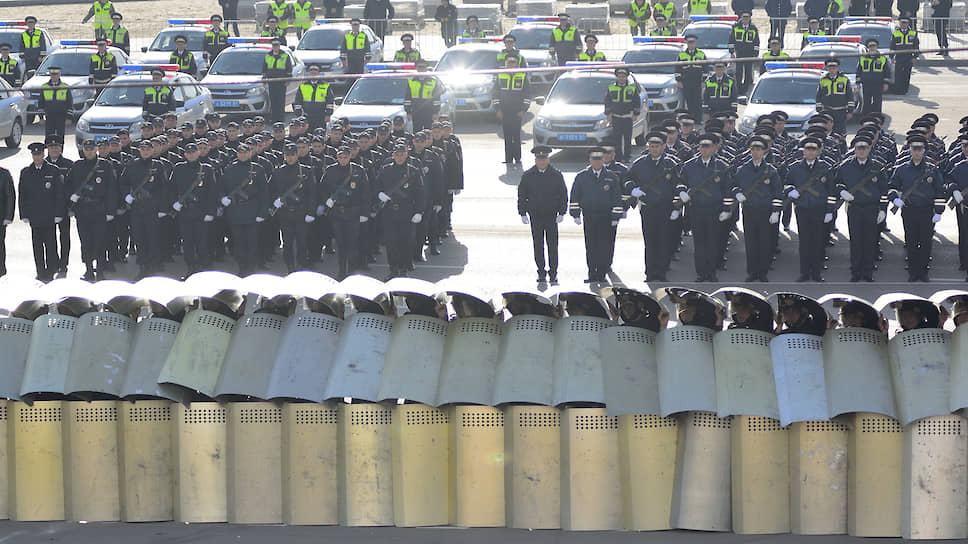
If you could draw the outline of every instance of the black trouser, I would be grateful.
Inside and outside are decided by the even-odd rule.
[[[933,209],[929,207],[922,207],[918,208],[905,206],[901,211],[904,230],[905,248],[908,260],[909,278],[916,279],[926,276],[932,249],[932,240],[934,232],[934,226],[932,222]]]
[[[449,21],[447,22],[441,23],[441,35],[445,43],[445,46],[449,48],[456,44],[457,26],[455,21]]]
[[[832,132],[845,136],[846,134],[846,125],[847,109],[839,109],[823,108],[823,112],[833,116],[833,125]]]
[[[231,225],[231,230],[233,249],[233,253],[239,265],[240,275],[245,276],[254,272],[256,266],[259,262],[259,223],[250,223],[248,224],[235,224]]]
[[[535,214],[530,215],[530,224],[533,243],[533,253],[538,275],[544,278],[545,270],[545,247],[547,244],[547,254],[548,274],[552,277],[557,277],[558,261],[558,233],[557,214]]]
[[[6,231],[6,225],[0,224],[0,275],[4,275],[7,273],[6,266],[6,247],[5,243]],[[40,276],[39,270],[37,275]],[[35,251],[35,259],[36,257],[36,249]]]
[[[630,29],[632,37],[637,35],[646,36],[648,35],[647,30],[647,24],[644,22],[634,25],[630,24]]]
[[[22,54],[22,57],[24,65],[24,74],[30,70],[37,70],[42,62],[40,58],[39,54],[33,55]]]
[[[71,217],[67,214],[57,226],[57,229],[59,233],[59,270],[66,270],[68,266],[71,246]]]
[[[681,90],[685,105],[680,104],[680,108],[684,108],[689,113],[698,121],[702,121],[702,81],[693,83],[687,81],[683,81],[683,87]]]
[[[737,94],[744,94],[752,87],[754,75],[754,67],[752,62],[744,62],[742,63],[737,63],[735,67],[736,82],[737,88]],[[736,52],[736,58],[753,58],[755,55],[751,51],[747,52]]]
[[[873,82],[869,84],[865,83],[863,86],[863,105],[862,110],[864,114],[877,112],[878,113],[882,111],[883,91],[883,83],[879,82]]]
[[[771,18],[770,21],[771,28],[770,31],[770,37],[771,39],[775,37],[780,39],[781,43],[783,42],[788,19],[786,18]]]
[[[781,223],[784,228],[788,230],[791,222],[792,217],[793,207],[792,200],[786,199],[783,206],[782,211]]]
[[[596,214],[594,215],[584,215],[583,225],[586,259],[588,270],[588,279],[594,281],[602,281],[611,265],[608,261],[609,239],[615,235],[611,225],[611,214]]]
[[[148,209],[142,210],[136,209],[129,212],[132,234],[138,249],[137,259],[140,266],[149,270],[153,270],[160,265],[161,255],[161,223],[156,211]]]
[[[368,20],[368,24],[376,35],[382,40],[384,39],[386,32],[387,26],[387,22],[385,18],[377,19]]]
[[[81,247],[82,261],[90,267],[95,260],[103,261],[105,253],[104,245],[106,234],[107,222],[104,213],[76,213],[78,235],[80,240]]]
[[[351,210],[345,214],[332,219],[337,255],[338,280],[344,278],[350,270],[359,265],[360,225],[360,214]]]
[[[56,134],[62,136],[66,136],[66,126],[67,112],[57,112],[55,113],[49,112],[45,114],[45,136]]]
[[[281,122],[285,120],[286,84],[282,83],[268,83],[268,90],[270,105],[270,117],[273,122]]]
[[[964,209],[967,207],[963,204],[956,207],[956,215],[959,235],[958,237],[959,259],[960,268],[963,270],[968,270],[968,212]]]
[[[949,18],[938,18],[934,20],[935,26],[935,31],[938,41],[939,47],[945,54],[949,46],[948,39],[948,28]]]
[[[893,17],[892,9],[894,0],[874,0],[874,15],[877,17]]]
[[[718,264],[722,224],[718,219],[719,210],[712,208],[698,208],[694,206],[689,206],[689,218],[693,235],[694,249],[694,263],[697,276],[707,280],[714,275]]]
[[[346,73],[351,74],[363,74],[365,71],[365,65],[366,63],[364,54],[354,55],[352,54],[347,56],[347,62]]]
[[[616,150],[616,156],[617,160],[624,162],[628,161],[631,154],[632,144],[633,121],[631,117],[620,117],[612,115],[611,124],[612,122],[614,143]]]
[[[426,105],[419,102],[421,101],[416,99],[413,101],[412,118],[412,133],[415,133],[421,130],[431,128],[433,121],[433,112],[428,100]]]
[[[439,229],[440,234],[442,234],[446,231],[451,229],[451,217],[453,209],[454,195],[449,190],[444,200],[442,214]]]
[[[909,90],[911,74],[913,66],[913,57],[909,54],[898,54],[895,58],[895,92],[899,94],[906,94]]]
[[[182,213],[177,216],[182,239],[183,255],[187,270],[189,274],[205,269],[209,266],[210,251],[209,246],[210,241],[208,223],[204,222],[202,215],[197,213]]]
[[[304,221],[302,217],[296,217],[291,219],[287,218],[280,221],[283,240],[283,259],[289,271],[301,270],[309,268],[309,254],[307,242],[308,238],[308,224]]]
[[[237,20],[238,20],[237,9],[237,4],[235,5],[223,5],[222,8],[226,31],[228,31],[229,27],[233,27],[233,32],[236,37],[240,36]]]
[[[648,251],[645,262],[646,276],[663,276],[668,271],[672,253],[674,249],[672,223],[670,217],[672,210],[672,206],[649,205],[651,206],[640,205],[640,212],[642,219],[642,228],[646,247]]]
[[[877,251],[877,241],[879,234],[879,226],[876,221],[877,215],[879,209],[877,204],[857,205],[848,204],[847,212],[850,247],[851,269],[851,275],[864,278],[872,275]]]
[[[767,276],[772,259],[772,248],[771,243],[773,227],[769,222],[769,217],[772,212],[772,208],[755,208],[743,205],[742,216],[746,255],[747,275],[757,278],[762,278]]]
[[[800,275],[812,278],[821,275],[825,246],[828,236],[826,226],[823,222],[825,211],[824,207],[812,208],[804,208],[797,205],[795,209],[796,214],[799,242]]]
[[[392,275],[399,275],[406,272],[411,263],[413,230],[410,217],[391,212],[391,213],[384,212],[383,216],[384,226],[384,243],[386,247],[388,265]]]
[[[522,118],[517,114],[521,111],[517,108],[512,109],[502,108],[502,124],[504,144],[505,162],[509,164],[513,161],[521,162],[521,132]],[[416,126],[416,117],[414,117],[415,123]]]
[[[422,254],[423,248],[427,240],[428,211],[430,208],[428,205],[428,209],[424,210],[421,213],[422,217],[420,222],[413,224],[413,248],[412,252],[416,261]]]

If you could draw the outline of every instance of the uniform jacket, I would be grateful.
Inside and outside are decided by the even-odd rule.
[[[896,197],[904,200],[905,205],[915,208],[922,208],[933,207],[935,212],[939,214],[943,212],[946,202],[946,195],[943,178],[938,169],[924,160],[916,165],[909,160],[896,167],[890,182],[890,187],[887,197],[892,202]]]
[[[815,209],[822,208],[831,213],[836,207],[837,201],[835,179],[836,172],[831,170],[828,165],[819,160],[814,161],[813,165],[808,165],[806,160],[802,159],[792,164],[787,173],[784,184],[784,191],[787,195],[795,188],[801,196],[795,201],[798,208],[807,209]]]
[[[174,165],[172,176],[174,195],[173,202],[180,201],[185,208],[180,212],[182,216],[200,218],[205,215],[215,215],[216,211],[218,194],[215,187],[214,171],[209,166],[197,161],[191,162],[183,161]],[[194,189],[189,191],[194,184]]]
[[[625,193],[630,194],[632,190],[637,187],[645,193],[639,200],[644,206],[641,213],[649,213],[649,208],[654,207],[658,210],[671,209],[671,207],[678,204],[678,197],[675,189],[679,184],[679,165],[677,161],[667,155],[662,156],[657,162],[647,152],[635,160],[629,168],[625,183]]]
[[[237,159],[226,167],[223,177],[222,196],[230,197],[231,203],[224,213],[231,225],[252,224],[256,222],[256,217],[265,217],[266,212],[271,204],[269,197],[269,189],[267,175],[262,165],[255,161],[241,161]]]
[[[578,217],[583,214],[587,216],[598,216],[609,215],[612,221],[618,221],[624,212],[621,181],[615,173],[603,168],[596,174],[589,165],[577,174],[572,185],[569,210],[572,217]]]
[[[0,213],[2,213],[0,220],[8,221],[12,221],[14,217],[14,213],[16,205],[16,195],[12,177],[10,173],[7,169],[0,167]],[[22,213],[20,217],[24,217]]]
[[[29,220],[33,226],[52,226],[56,217],[66,218],[66,202],[64,194],[64,181],[63,174],[58,167],[45,161],[40,169],[31,164],[22,169],[18,186],[20,218]],[[9,213],[12,219],[12,207]]]
[[[118,209],[119,193],[114,169],[107,160],[99,158],[92,160],[83,159],[73,163],[67,177],[65,190],[69,195],[76,194],[81,198],[73,205],[73,211],[78,215],[113,214]]]
[[[384,191],[392,199],[382,207],[382,213],[392,220],[401,221],[409,221],[414,214],[423,212],[426,207],[425,195],[420,172],[417,168],[408,162],[401,165],[392,162],[383,166],[379,173],[373,191],[374,195]]]
[[[535,165],[524,172],[518,186],[517,209],[519,215],[529,214],[535,216],[545,217],[556,215],[564,215],[568,210],[568,197],[567,190],[562,173],[550,165],[542,173]]]
[[[682,165],[678,190],[687,192],[690,198],[688,205],[690,209],[702,213],[714,213],[718,211],[726,211],[732,203],[733,199],[732,190],[732,180],[726,163],[713,156],[705,164],[700,156],[696,156]]]
[[[140,158],[127,164],[120,177],[120,191],[122,195],[130,195],[135,199],[131,206],[133,210],[146,213],[156,213],[160,211],[168,213],[170,204],[178,197],[171,194],[170,187],[164,167],[159,160],[152,158],[145,160]]]
[[[746,201],[742,203],[744,209],[780,211],[783,207],[783,189],[778,170],[764,160],[757,166],[750,160],[738,168],[733,178],[734,194],[741,193],[746,197]]]
[[[887,196],[888,186],[888,177],[884,172],[884,165],[868,158],[864,165],[860,164],[856,157],[851,157],[841,162],[836,171],[835,177],[837,189],[837,197],[842,189],[851,193],[855,199],[847,206],[855,205],[860,206],[880,205],[882,209],[886,209],[888,204]]]

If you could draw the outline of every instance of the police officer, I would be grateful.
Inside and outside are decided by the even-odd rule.
[[[127,29],[121,26],[121,22],[123,19],[122,13],[116,12],[111,15],[112,25],[105,32],[105,38],[110,40],[112,46],[119,48],[130,56],[130,34]]]
[[[846,75],[839,73],[840,60],[836,58],[829,58],[824,61],[828,72],[819,80],[816,98],[817,111],[830,114],[834,121],[833,132],[843,137],[846,133],[846,121],[852,117],[852,111],[854,107],[854,100],[852,86]]]
[[[865,56],[860,57],[857,69],[858,90],[863,89],[863,113],[867,114],[882,111],[882,102],[883,94],[888,88],[887,80],[890,79],[890,67],[887,62],[887,58],[878,51],[878,40],[874,38],[869,38],[866,43],[868,52]]]
[[[262,165],[252,159],[252,149],[248,144],[242,143],[236,147],[236,158],[226,167],[222,179],[222,196],[219,201],[225,208],[225,215],[230,226],[233,252],[239,267],[240,277],[253,273],[260,261],[259,252],[259,229],[265,221],[265,216],[269,206],[269,191],[267,174]]]
[[[173,112],[175,109],[173,92],[172,88],[163,82],[164,74],[163,70],[157,68],[151,69],[152,86],[146,87],[144,92],[143,105],[143,115],[147,117],[164,115],[167,112]]]
[[[689,34],[685,36],[686,49],[679,52],[678,57],[679,64],[675,67],[677,87],[681,90],[685,103],[685,110],[695,118],[700,117],[702,112],[702,104],[704,77],[707,72],[706,66],[702,64],[691,64],[697,62],[706,60],[705,53],[697,48],[697,35]]]
[[[803,49],[809,42],[809,36],[823,36],[827,33],[820,26],[820,19],[816,17],[810,17],[808,20],[808,29],[802,34],[801,49]]]
[[[394,62],[411,62],[415,63],[421,61],[421,57],[420,52],[412,47],[412,43],[414,39],[413,33],[404,33],[401,37],[402,48],[396,51],[394,55]]]
[[[484,38],[485,34],[483,30],[479,28],[479,18],[475,15],[471,15],[466,18],[465,22],[466,28],[460,32],[460,37],[465,38]]]
[[[168,178],[161,162],[153,156],[153,147],[150,141],[142,139],[138,146],[139,158],[131,161],[125,166],[120,178],[120,189],[125,203],[129,210],[131,232],[138,249],[139,278],[159,272],[161,267],[161,220],[169,211],[168,206],[172,199]]]
[[[105,31],[111,26],[111,17],[115,12],[113,4],[110,0],[96,0],[91,7],[81,22],[85,23],[93,17],[94,33],[95,38],[104,36]]]
[[[366,0],[364,4],[363,18],[369,21],[371,28],[378,37],[382,40],[387,32],[389,21],[393,19],[395,15],[395,11],[393,6],[389,0]]]
[[[6,265],[6,228],[12,223],[16,206],[16,195],[12,177],[7,169],[0,167],[0,277],[4,276],[7,272]]]
[[[732,215],[729,208],[733,205],[732,183],[727,164],[715,155],[715,146],[720,143],[720,138],[713,133],[699,137],[699,155],[687,161],[682,165],[678,196],[681,202],[688,205],[688,214],[693,235],[696,277],[696,282],[717,281],[716,268],[719,264],[717,247],[720,237],[721,223],[727,221]]]
[[[442,89],[437,83],[437,79],[430,74],[423,71],[423,66],[418,65],[419,72],[409,79],[404,101],[404,108],[408,118],[412,121],[412,130],[416,132],[431,127],[439,112]]]
[[[760,281],[767,282],[774,244],[774,233],[778,225],[783,204],[782,197],[782,185],[779,173],[775,167],[765,160],[769,147],[763,137],[755,136],[748,139],[749,160],[740,166],[735,174],[733,191],[735,200],[741,204],[747,268],[746,282]]]
[[[646,33],[646,28],[648,21],[651,16],[651,7],[647,0],[632,0],[626,12],[631,31],[632,36],[642,35],[643,37]]]
[[[219,4],[222,8],[222,15],[224,19],[229,21],[233,28],[235,36],[239,36],[238,21],[238,0],[219,0]]]
[[[714,72],[706,79],[703,91],[703,105],[709,119],[719,113],[733,112],[737,104],[737,86],[734,79],[726,74],[726,62],[715,62],[714,67]]]
[[[369,180],[365,169],[360,165],[350,161],[350,149],[344,146],[337,151],[337,163],[327,167],[322,182],[320,199],[331,222],[336,245],[337,257],[337,278],[342,279],[353,269],[361,265],[360,242],[361,225],[369,222],[372,197]]]
[[[733,26],[729,36],[728,45],[732,56],[738,59],[759,57],[760,37],[757,27],[751,21],[751,12],[745,11],[740,14],[740,19]],[[743,62],[736,65],[737,84],[739,93],[745,93],[753,83],[753,63]]]
[[[453,47],[456,43],[458,14],[456,6],[452,4],[449,0],[441,0],[440,4],[436,9],[434,15],[434,19],[440,23],[441,29],[441,36],[443,39],[446,47]]]
[[[370,51],[370,46],[369,39],[366,33],[360,29],[361,22],[358,18],[351,19],[351,30],[344,35],[344,39],[341,45],[341,50],[340,54],[345,73],[352,74],[360,74],[364,73],[366,59]]]
[[[405,275],[411,264],[413,241],[413,226],[422,220],[422,211],[425,207],[425,197],[420,178],[421,172],[408,161],[408,151],[405,143],[394,144],[392,152],[392,162],[385,164],[379,172],[374,189],[382,208],[380,212],[383,223],[383,233],[390,272],[387,279]]]
[[[184,161],[175,164],[172,176],[175,200],[170,206],[177,215],[179,229],[182,239],[183,254],[186,268],[185,277],[199,271],[208,269],[211,256],[209,226],[215,219],[218,194],[213,169],[200,161],[199,147],[197,143],[190,143],[184,146]]]
[[[640,205],[641,224],[645,248],[645,264],[647,281],[665,281],[665,275],[668,271],[677,236],[673,231],[673,223],[677,221],[681,214],[678,208],[678,197],[674,189],[679,183],[679,165],[676,159],[666,153],[666,135],[661,132],[650,132],[646,137],[648,153],[639,157],[630,165],[625,184],[625,192],[633,198],[633,202]]]
[[[54,134],[65,135],[66,125],[71,122],[70,118],[73,107],[72,93],[69,86],[61,80],[61,67],[50,66],[49,71],[49,80],[42,85],[38,104],[38,108],[44,111],[45,135]]]
[[[827,230],[826,225],[833,221],[833,215],[837,202],[834,174],[820,159],[822,141],[813,137],[805,137],[800,143],[803,153],[803,158],[793,163],[789,168],[784,183],[784,190],[788,198],[794,200],[799,236],[800,274],[798,282],[812,281],[823,282],[822,273]]]
[[[575,60],[582,47],[582,43],[577,28],[571,25],[569,16],[565,13],[558,13],[559,25],[552,30],[552,38],[550,44],[552,55],[558,66],[563,66],[569,61]]]
[[[617,80],[608,86],[604,100],[604,109],[607,121],[613,128],[613,135],[618,161],[628,161],[631,155],[633,125],[641,112],[641,98],[638,86],[628,81],[629,73],[628,68],[616,68],[614,72]]]
[[[576,176],[571,189],[569,211],[577,225],[582,225],[584,216],[584,236],[588,276],[587,283],[604,283],[612,264],[609,260],[609,247],[613,247],[618,223],[623,213],[621,180],[612,172],[604,168],[604,148],[596,147],[589,151],[589,166],[579,172]]]
[[[292,61],[289,55],[281,51],[281,42],[274,38],[271,42],[271,50],[265,55],[262,70],[263,78],[268,80],[291,77],[293,68]],[[279,122],[284,121],[285,115],[287,82],[282,81],[269,81],[268,86],[268,91],[272,121]]]
[[[62,277],[66,276],[71,244],[71,219],[69,215],[65,215],[61,222],[57,224],[59,249],[60,263],[55,275]],[[66,176],[73,162],[62,155],[63,145],[63,137],[56,134],[46,136],[47,155],[45,161],[58,167],[63,178]],[[63,199],[62,205],[66,211],[68,196],[62,189]]]
[[[947,191],[950,196],[949,207],[955,207],[958,228],[959,270],[964,271],[968,270],[968,212],[964,203],[965,195],[968,190],[968,161],[963,158],[968,155],[968,135],[963,133],[959,138],[956,143],[960,148],[962,159],[955,164],[946,175]]]
[[[895,167],[890,183],[888,198],[893,202],[895,209],[901,208],[904,230],[905,248],[908,264],[908,282],[928,281],[928,269],[931,256],[934,224],[940,221],[946,202],[943,181],[937,168],[926,160],[925,153],[927,142],[926,137],[919,135],[911,135],[907,140],[910,158]]]
[[[47,282],[52,280],[60,267],[55,236],[56,225],[66,217],[66,200],[64,196],[64,179],[60,169],[44,160],[45,145],[39,141],[28,145],[32,158],[32,163],[21,170],[18,188],[20,216],[21,220],[30,225],[34,259],[38,281]],[[5,198],[9,198],[9,214],[5,214],[4,218],[13,217],[12,182],[5,194]],[[4,272],[3,261],[0,257],[0,272]],[[2,248],[2,236],[0,236],[0,248]]]
[[[703,15],[710,14],[710,0],[690,0],[686,5],[687,10],[690,15]]]
[[[66,179],[65,191],[70,193],[70,209],[75,215],[77,222],[77,229],[81,244],[82,259],[86,266],[85,279],[92,282],[103,278],[103,272],[100,268],[104,263],[107,222],[113,219],[117,209],[119,192],[114,170],[107,160],[97,157],[95,141],[88,139],[83,142],[83,158],[72,165]]]
[[[657,26],[651,30],[649,34],[651,36],[663,37],[676,35],[675,23],[670,23],[667,17],[660,13],[655,13],[653,17]],[[668,4],[672,5],[671,0]]]
[[[903,51],[916,51],[920,49],[920,44],[917,32],[911,25],[911,17],[900,17],[899,22],[899,27],[893,31],[891,49],[894,54],[896,73],[894,91],[899,94],[907,94],[910,84],[910,78],[914,60],[918,53],[907,53]]]
[[[524,114],[530,108],[529,79],[525,72],[504,72],[497,75],[494,81],[494,91],[493,95],[498,118],[502,123],[503,136],[505,145],[505,162],[509,167],[513,164],[520,166],[521,162],[521,127]],[[513,35],[509,34],[504,37],[505,49],[497,54],[497,68],[527,68],[527,62],[515,46],[516,41]]]
[[[212,26],[206,32],[204,38],[204,50],[208,56],[210,65],[222,51],[228,47],[227,40],[228,36],[228,32],[221,27],[223,20],[222,16],[214,13],[210,18]]]
[[[675,15],[675,3],[671,0],[661,1],[663,0],[654,0],[652,4],[652,9],[653,17],[658,25],[660,16],[667,21],[672,21]]]
[[[847,212],[850,244],[851,266],[851,282],[864,281],[872,282],[879,235],[879,226],[886,219],[888,182],[884,165],[874,160],[871,156],[873,142],[869,137],[857,136],[852,143],[854,153],[853,157],[846,159],[837,167],[836,180],[839,198],[847,203]]]
[[[100,37],[97,41],[97,51],[91,56],[89,64],[89,84],[100,85],[105,85],[111,81],[118,73],[118,66],[116,57],[107,50],[107,40]],[[99,94],[102,89],[98,89]]]
[[[823,336],[828,326],[828,319],[825,311],[822,306],[802,295],[789,293],[779,293],[778,298],[778,315],[781,324],[776,334],[808,334],[816,336]]]
[[[22,50],[21,57],[24,64],[24,74],[28,71],[37,69],[46,55],[46,41],[41,30],[36,28],[37,18],[33,16],[28,16],[24,19],[27,29],[21,34]]]
[[[292,5],[284,0],[270,0],[267,9],[266,16],[267,20],[272,17],[276,18],[277,28],[281,31],[282,35],[285,35],[289,26],[289,22],[293,16]]]
[[[414,134],[410,156],[413,163],[421,169],[425,198],[425,207],[422,213],[423,219],[415,225],[415,233],[414,260],[418,262],[426,262],[426,258],[423,253],[423,244],[428,243],[431,255],[439,255],[438,214],[442,209],[446,193],[446,186],[443,179],[443,160],[435,149],[430,148],[430,130],[423,130]]]
[[[603,62],[607,60],[603,52],[595,50],[599,39],[593,34],[587,34],[584,39],[587,48],[579,54],[578,59],[579,61],[588,62]]]
[[[21,79],[23,75],[20,64],[16,58],[10,56],[11,46],[9,43],[2,43],[0,46],[0,76],[12,87],[19,87]]]
[[[310,0],[294,0],[291,7],[293,18],[293,26],[296,28],[297,38],[301,38],[305,32],[311,27],[316,17],[316,12],[315,8]]]
[[[177,35],[174,39],[176,49],[170,54],[169,63],[178,65],[178,71],[196,76],[198,70],[196,61],[192,52],[186,49],[187,39],[184,35]]]
[[[790,58],[788,54],[782,51],[782,41],[778,38],[770,38],[768,51],[763,54],[764,63],[760,65],[760,73],[761,75],[766,72],[765,62],[782,61]]]
[[[315,222],[317,206],[316,191],[316,181],[313,177],[311,168],[300,164],[298,160],[298,150],[296,144],[287,144],[284,153],[284,164],[275,169],[270,180],[270,192],[275,197],[273,207],[279,210],[278,215],[283,238],[283,257],[289,272],[309,269],[308,228],[311,223]]]
[[[518,186],[517,208],[522,222],[526,225],[530,224],[533,243],[534,260],[537,267],[537,283],[543,283],[547,280],[553,285],[558,284],[558,224],[562,222],[568,209],[568,194],[562,174],[550,164],[551,147],[537,146],[531,150],[535,157],[535,165],[523,173]],[[547,245],[547,270],[545,264],[545,249]]]
[[[288,45],[288,42],[286,38],[286,29],[279,27],[280,19],[274,16],[269,16],[266,21],[266,25],[260,35],[262,37],[278,38],[283,45]]]
[[[308,80],[301,82],[293,105],[298,115],[305,116],[311,129],[323,127],[329,123],[333,108],[333,97],[330,91],[330,85],[327,81],[319,79],[320,75],[320,66],[312,63],[307,69]]]

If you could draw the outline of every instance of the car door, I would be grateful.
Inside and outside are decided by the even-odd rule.
[[[23,106],[22,94],[18,92],[0,92],[0,137],[6,137],[10,134],[14,120],[19,116],[20,110]],[[11,91],[11,88],[5,80],[0,80],[0,91]]]

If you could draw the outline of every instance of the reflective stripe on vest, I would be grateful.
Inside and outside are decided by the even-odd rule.
[[[38,49],[41,47],[42,33],[40,30],[35,29],[32,34],[30,31],[24,31],[22,35],[22,42],[25,49]]]
[[[112,28],[113,27],[106,30],[106,38],[110,40],[112,44],[120,47],[120,45],[124,43],[127,32],[123,27]]]
[[[630,17],[629,21],[631,26],[636,26],[640,20],[641,21],[648,17],[650,8],[647,2],[641,6],[637,6],[636,2],[632,2],[630,6]]]
[[[831,0],[828,6],[827,15],[835,15],[844,12],[843,0]]]
[[[706,88],[714,88],[711,98],[727,98],[730,96],[734,80],[731,79],[723,80],[729,83],[725,87],[721,86],[715,79],[711,79],[706,81]]]
[[[504,90],[522,90],[523,88],[526,77],[525,73],[502,73],[498,75],[498,81],[499,89]]]
[[[803,33],[803,43],[808,43],[808,37],[811,36],[825,36],[826,34],[824,30],[819,30],[815,33],[813,33],[809,31]]]
[[[573,27],[569,27],[567,31],[562,31],[560,27],[555,27],[553,31],[553,38],[555,42],[569,41],[573,41],[575,37],[576,28],[572,26]]]
[[[394,62],[415,62],[420,60],[420,54],[418,50],[414,49],[408,52],[401,50],[396,51],[394,57]]]
[[[323,83],[320,84],[302,83],[299,88],[304,103],[325,103],[328,93],[329,84]]]
[[[172,91],[171,87],[163,86],[159,88],[151,87],[145,88],[145,94],[148,98],[148,104],[167,104],[167,97]]]
[[[113,56],[109,51],[103,58],[98,54],[92,55],[91,59],[95,64],[95,70],[105,70],[105,63],[109,63],[114,60]]]
[[[910,28],[909,31],[905,33],[900,30],[895,30],[893,34],[894,38],[901,38],[901,44],[906,45],[913,45],[915,39],[917,35],[916,31]]]
[[[170,63],[178,64],[181,70],[188,70],[191,65],[191,61],[193,60],[193,56],[190,52],[186,51],[184,56],[182,57],[177,54],[177,52],[173,52],[170,56]]]
[[[310,28],[312,23],[310,15],[310,11],[312,6],[311,2],[307,0],[304,4],[301,5],[297,2],[293,4],[294,14],[294,27],[306,29]]]
[[[697,49],[691,54],[687,51],[681,51],[678,56],[678,61],[689,61],[706,60],[705,53],[698,49]]]
[[[860,70],[867,72],[883,72],[886,63],[886,59],[883,55],[879,55],[876,57],[860,57]]]
[[[709,0],[690,0],[689,2],[691,14],[709,14]]]
[[[596,51],[593,56],[588,54],[587,51],[583,51],[579,54],[578,61],[604,61],[605,57],[603,53],[599,51]]]
[[[650,36],[672,36],[676,35],[674,27],[668,26],[662,29],[657,27],[650,32]]]
[[[223,29],[220,29],[217,34],[214,30],[208,30],[205,34],[206,40],[210,40],[211,45],[226,45],[227,43],[228,32]]]
[[[751,27],[745,29],[741,26],[737,26],[733,28],[734,38],[736,43],[746,43],[750,44],[754,43],[756,36],[756,30]]]
[[[664,4],[659,2],[656,2],[653,7],[653,16],[660,14],[665,16],[667,20],[671,20],[673,16],[675,6],[674,2],[669,2]]]
[[[412,78],[409,82],[410,98],[418,98],[429,99],[433,97],[433,93],[436,84],[436,80],[432,79],[423,82]]]
[[[364,49],[366,37],[366,34],[361,31],[355,37],[351,32],[347,32],[344,38],[347,50],[360,50]]]
[[[788,54],[782,51],[775,55],[772,52],[768,51],[763,54],[763,59],[771,60],[776,59],[783,59],[790,58]]]
[[[277,27],[280,28],[285,29],[289,27],[288,21],[284,20],[288,5],[285,1],[280,5],[274,1],[270,1],[269,7],[273,14],[277,19]]]
[[[16,73],[17,60],[13,57],[9,57],[6,61],[0,59],[0,74],[12,74]]]
[[[287,59],[286,55],[282,54],[276,57],[271,54],[267,54],[265,57],[265,63],[267,68],[271,70],[276,69],[284,70],[286,67],[286,63]]]
[[[621,86],[617,84],[613,84],[608,87],[609,98],[613,102],[632,103],[634,97],[635,89],[635,85],[629,85]]]
[[[102,6],[99,2],[94,2],[94,16],[93,21],[95,30],[106,30],[112,26],[111,11],[113,6],[110,1]]]
[[[821,79],[819,84],[821,90],[823,90],[826,96],[835,95],[841,95],[846,94],[846,89],[849,81],[844,75],[839,74],[834,80],[826,76]]]
[[[55,87],[48,82],[42,85],[42,93],[45,101],[51,101],[66,102],[69,88],[65,83],[61,82]]]

